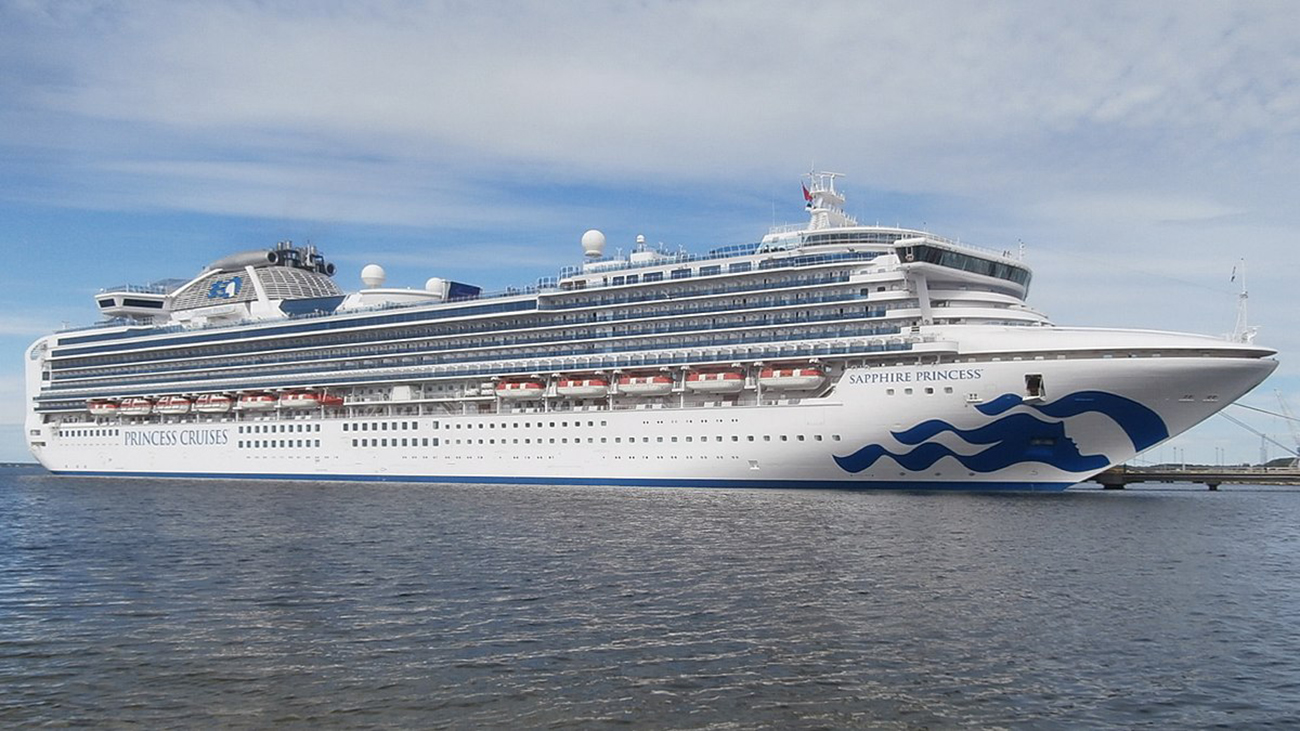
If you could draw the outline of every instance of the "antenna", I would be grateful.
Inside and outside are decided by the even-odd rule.
[[[1259,328],[1248,324],[1248,292],[1246,282],[1246,274],[1245,259],[1241,258],[1237,266],[1234,266],[1231,281],[1235,281],[1240,274],[1241,288],[1238,298],[1236,321],[1231,338],[1232,342],[1251,344]]]

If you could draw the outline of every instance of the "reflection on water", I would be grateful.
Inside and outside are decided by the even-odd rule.
[[[76,479],[0,472],[0,722],[233,726],[560,726],[618,722],[677,727],[887,727],[1291,725],[1300,720],[1300,571],[1300,493],[1242,489],[1041,495],[979,495],[672,489],[258,483]]]

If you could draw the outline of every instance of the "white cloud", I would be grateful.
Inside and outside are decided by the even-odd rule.
[[[0,425],[22,424],[26,413],[25,381],[21,373],[16,375],[8,374],[0,375]]]
[[[442,163],[492,179],[519,165],[565,177],[704,179],[799,169],[811,155],[848,169],[880,171],[892,187],[954,192],[986,191],[989,184],[1029,193],[1047,179],[1081,188],[1142,187],[1128,174],[1143,162],[1125,159],[1138,144],[1162,165],[1178,165],[1191,153],[1198,167],[1240,165],[1238,142],[1298,130],[1295,43],[1267,5],[1244,11],[1209,3],[1061,6],[1048,13],[1034,3],[975,8],[953,3],[831,4],[816,11],[785,3],[520,4],[510,8],[443,3],[331,4],[161,3],[90,8],[34,23],[37,35],[72,32],[77,42],[56,44],[38,62],[61,81],[26,87],[29,103],[85,121],[128,123],[127,131],[160,130],[142,143],[204,145],[224,159],[232,148],[256,155],[289,150],[319,161],[317,173],[355,157]],[[1095,158],[1058,160],[1052,151],[1082,143]]]
[[[62,323],[52,320],[44,314],[0,314],[0,337],[9,336],[29,337],[34,338],[47,334],[63,326]]]
[[[1155,192],[1128,194],[1099,192],[1045,200],[1029,211],[1057,224],[1083,224],[1106,220],[1109,224],[1160,223],[1203,223],[1240,215],[1244,212],[1240,207],[1230,206],[1211,199],[1168,195]]]

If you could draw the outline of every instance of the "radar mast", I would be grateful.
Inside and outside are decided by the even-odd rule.
[[[839,173],[822,171],[810,171],[806,177],[809,183],[805,189],[805,196],[810,214],[809,230],[817,230],[859,225],[855,219],[844,212],[843,207],[846,198],[835,188],[835,178],[845,176]]]

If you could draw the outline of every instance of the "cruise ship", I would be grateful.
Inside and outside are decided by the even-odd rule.
[[[106,288],[94,298],[102,322],[41,337],[26,352],[26,438],[33,455],[53,473],[75,475],[609,485],[1030,490],[1062,490],[1188,430],[1248,392],[1275,370],[1275,351],[1238,339],[1159,331],[1060,327],[1026,303],[1032,275],[1018,251],[986,250],[911,228],[861,225],[846,213],[836,173],[811,173],[802,187],[810,221],[773,229],[757,242],[693,254],[629,242],[627,255],[607,255],[603,233],[582,234],[583,261],[535,284],[497,292],[434,277],[422,289],[388,287],[378,264],[362,269],[363,288],[347,293],[336,284],[334,267],[316,248],[286,242],[214,261],[192,278]]]

